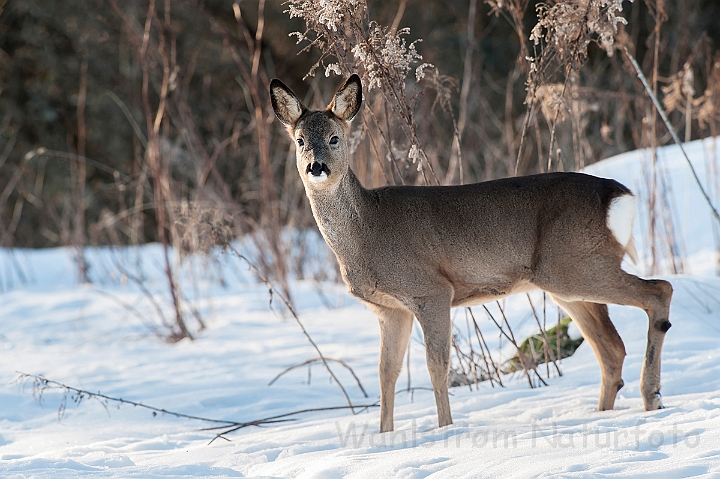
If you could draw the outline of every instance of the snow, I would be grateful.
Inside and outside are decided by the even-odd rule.
[[[504,389],[483,382],[478,389],[452,388],[453,426],[438,430],[434,402],[418,330],[414,331],[410,359],[413,392],[396,395],[395,433],[379,434],[379,411],[376,407],[354,415],[343,409],[299,415],[294,421],[242,429],[216,441],[209,424],[152,412],[140,408],[86,399],[78,405],[69,400],[63,417],[57,418],[63,394],[49,390],[37,402],[28,383],[16,383],[18,371],[42,375],[65,384],[186,414],[226,420],[247,421],[301,409],[345,405],[344,397],[320,365],[295,369],[268,387],[270,380],[286,368],[317,355],[276,297],[269,306],[268,290],[238,258],[218,252],[220,264],[189,260],[183,280],[186,298],[193,303],[208,326],[195,339],[167,345],[151,332],[160,323],[154,307],[130,276],[138,276],[168,318],[171,312],[161,270],[162,253],[157,244],[119,251],[103,248],[87,249],[92,284],[76,284],[72,250],[0,250],[0,477],[72,478],[77,477],[296,477],[300,478],[435,477],[719,477],[720,468],[720,278],[716,277],[717,249],[712,217],[675,146],[660,149],[658,165],[667,184],[686,273],[671,276],[665,260],[662,277],[672,282],[675,290],[662,360],[664,410],[644,412],[638,381],[645,350],[647,319],[642,310],[611,305],[610,314],[626,344],[625,381],[613,411],[597,412],[600,371],[590,347],[584,343],[573,357],[561,361],[562,376],[548,379],[548,387],[530,389],[522,376],[506,377]],[[332,366],[355,404],[372,404],[378,400],[377,361],[380,334],[374,316],[336,283],[294,279],[291,284],[293,298],[305,327],[327,357],[342,359],[354,369],[370,397],[365,398],[346,369]],[[589,173],[618,179],[637,193],[639,210],[634,236],[642,261],[626,269],[644,274],[649,269],[646,204],[648,151],[620,155],[588,168]],[[506,299],[505,309],[518,337],[536,332],[525,296]],[[720,142],[705,140],[685,145],[703,182],[707,182],[710,161],[720,154]],[[311,268],[335,270],[326,248],[315,245]],[[480,310],[475,313],[489,341],[497,343],[497,332]],[[405,369],[398,382],[398,391],[408,384]],[[531,296],[536,306],[543,300],[537,293]]]

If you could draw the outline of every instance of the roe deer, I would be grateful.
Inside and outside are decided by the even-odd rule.
[[[392,186],[366,190],[349,167],[347,131],[362,102],[362,83],[357,75],[350,76],[325,110],[308,111],[289,88],[275,78],[269,86],[273,109],[296,145],[297,166],[319,230],[336,256],[350,293],[368,305],[379,318],[381,337],[379,372],[381,397],[380,432],[393,431],[394,391],[415,316],[424,331],[427,364],[432,382],[440,427],[452,424],[448,395],[452,307],[475,305],[538,288],[545,291],[572,317],[593,349],[600,365],[602,378],[598,410],[612,410],[618,390],[623,386],[621,371],[626,352],[623,343],[609,317],[606,303],[635,306],[644,309],[649,317],[648,342],[640,383],[645,410],[660,409],[660,355],[665,334],[671,325],[668,319],[672,287],[664,280],[643,280],[620,269],[623,255],[636,256],[632,235],[636,201],[631,192],[618,182],[578,173],[551,173],[458,186]]]

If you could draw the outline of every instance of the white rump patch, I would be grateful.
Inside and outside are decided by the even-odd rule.
[[[636,197],[630,194],[625,194],[612,200],[608,210],[607,221],[607,225],[617,240],[631,257],[631,259],[636,260],[633,256],[637,256],[632,239],[633,226],[636,214]]]
[[[327,180],[328,176],[324,170],[319,176],[315,176],[309,173],[307,174],[308,178],[311,183],[321,183]]]

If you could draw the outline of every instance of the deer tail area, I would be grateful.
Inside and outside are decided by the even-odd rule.
[[[617,197],[612,200],[608,209],[607,220],[607,225],[616,239],[624,248],[626,253],[634,264],[637,264],[638,259],[638,255],[632,235],[634,221],[636,214],[636,206],[637,200],[634,195],[628,193]]]

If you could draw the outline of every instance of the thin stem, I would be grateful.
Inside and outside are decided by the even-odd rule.
[[[340,388],[349,406],[354,413],[353,405],[345,388],[335,375],[322,352],[309,334],[300,320],[289,300],[285,297],[283,293],[277,290],[270,281],[258,268],[243,255],[236,250],[231,244],[226,243],[224,246],[234,253],[237,257],[245,262],[254,272],[261,281],[269,287],[271,293],[274,293],[281,301],[297,323],[303,333],[316,351],[323,364],[330,375]],[[215,234],[217,234],[214,225],[209,224]]]
[[[559,368],[556,362],[555,357],[552,351],[549,347],[549,340],[545,330],[540,323],[539,317],[537,313],[530,297],[528,293],[525,294],[531,307],[534,317],[543,337],[544,341],[544,349],[546,356],[546,365],[547,363],[547,356],[549,353],[549,357],[556,369],[559,376],[562,376],[562,373]]]
[[[652,91],[645,76],[639,66],[635,58],[630,53],[626,47],[623,48],[626,55],[631,62],[638,76],[646,90],[663,121],[671,134],[672,138],[679,147],[692,173],[694,179],[712,212],[716,220],[720,223],[720,215],[715,207],[700,181],[696,171],[689,158],[678,135],[664,111],[657,97]]]
[[[285,374],[297,368],[317,362],[321,362],[322,358],[312,358],[291,366],[287,368],[283,371],[276,375],[268,384],[268,387],[272,385],[281,377]],[[325,361],[335,362],[346,368],[351,374],[354,378],[363,394],[366,398],[369,397],[366,391],[362,385],[360,380],[352,368],[346,363],[342,360],[331,358],[325,358]]]

